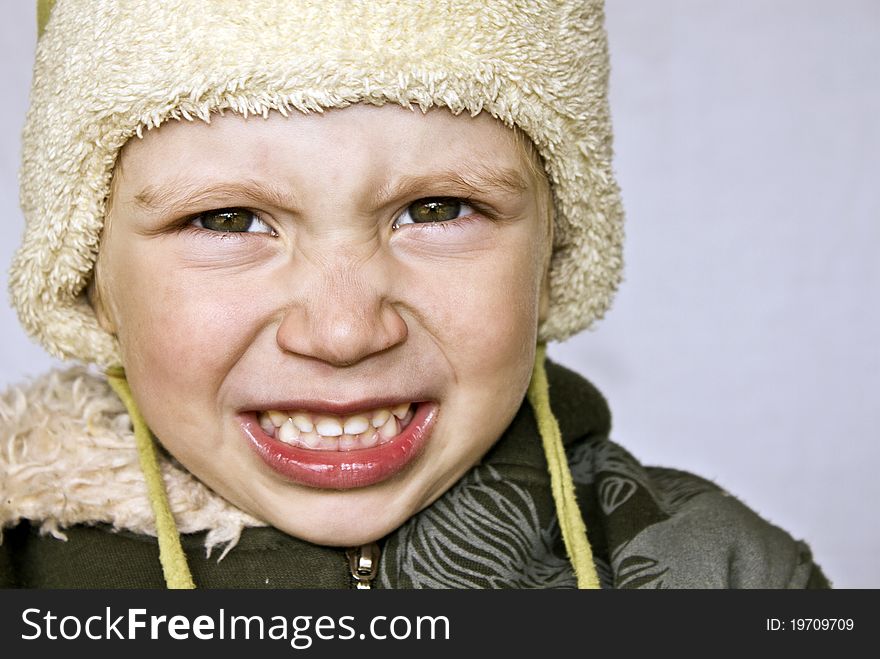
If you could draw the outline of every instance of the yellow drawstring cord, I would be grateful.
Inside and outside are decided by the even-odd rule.
[[[549,388],[545,367],[546,344],[538,344],[533,371],[527,394],[528,399],[534,411],[550,473],[552,494],[555,504],[565,546],[576,576],[578,589],[596,589],[600,587],[584,522],[578,505],[558,423],[550,407]]]
[[[545,369],[546,345],[538,344],[534,367],[527,395],[535,414],[551,478],[551,489],[564,542],[580,589],[599,589],[599,582],[586,532],[586,528],[577,502],[558,423],[550,407],[548,382]],[[140,462],[147,484],[149,497],[156,520],[160,551],[160,558],[167,586],[173,589],[191,589],[195,587],[180,542],[180,538],[168,502],[151,434],[134,401],[123,370],[110,368],[107,372],[109,382],[126,407],[132,420]]]
[[[140,463],[147,485],[148,495],[156,522],[160,559],[166,584],[169,589],[194,589],[195,587],[180,541],[180,537],[171,511],[158,463],[156,452],[151,433],[137,407],[133,398],[123,368],[107,369],[108,381],[127,409],[131,419]]]
[[[37,16],[38,36],[41,36],[49,19],[52,10],[56,0],[37,0]]]

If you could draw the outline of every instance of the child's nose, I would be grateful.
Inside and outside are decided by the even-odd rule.
[[[349,366],[401,344],[407,337],[408,329],[405,320],[387,297],[374,288],[356,284],[352,276],[340,276],[338,272],[333,279],[315,287],[308,299],[291,307],[286,313],[277,331],[276,340],[283,351],[320,360],[335,366]]]

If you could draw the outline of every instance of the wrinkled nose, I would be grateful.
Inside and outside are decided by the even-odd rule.
[[[350,269],[346,272],[326,273],[311,286],[307,299],[293,305],[287,310],[277,331],[277,343],[284,351],[318,360],[334,366],[350,366],[402,343],[407,337],[408,328],[405,321],[383,290],[384,277],[371,277],[368,268]]]

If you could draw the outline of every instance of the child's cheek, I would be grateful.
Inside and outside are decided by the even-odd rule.
[[[119,336],[127,372],[134,388],[141,392],[143,411],[149,418],[154,407],[168,413],[185,415],[187,403],[209,403],[236,359],[251,341],[254,328],[249,324],[260,298],[249,288],[220,277],[200,276],[188,271],[171,269],[162,277],[148,285],[134,287],[123,308],[123,320]]]
[[[539,296],[540,263],[534,257],[528,241],[509,240],[489,249],[474,252],[463,258],[406,261],[401,266],[402,298],[417,309],[417,321],[424,327],[414,329],[429,333],[439,340],[459,373],[465,372],[480,381],[489,381],[494,374],[522,369],[523,360],[527,361],[525,368],[530,368],[536,338]]]

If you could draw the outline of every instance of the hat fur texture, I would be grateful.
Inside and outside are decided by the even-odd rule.
[[[538,330],[540,340],[563,340],[604,315],[622,275],[623,213],[611,166],[611,130],[607,97],[608,59],[602,0],[418,0],[248,0],[58,0],[38,44],[30,106],[24,131],[20,186],[27,231],[10,270],[10,290],[23,327],[53,355],[108,366],[121,364],[117,340],[100,327],[85,295],[98,253],[111,179],[118,152],[127,141],[170,120],[207,120],[220,111],[267,116],[270,111],[313,113],[357,103],[395,103],[421,112],[437,106],[474,115],[484,111],[529,136],[541,156],[553,191],[555,219],[549,315]]]

